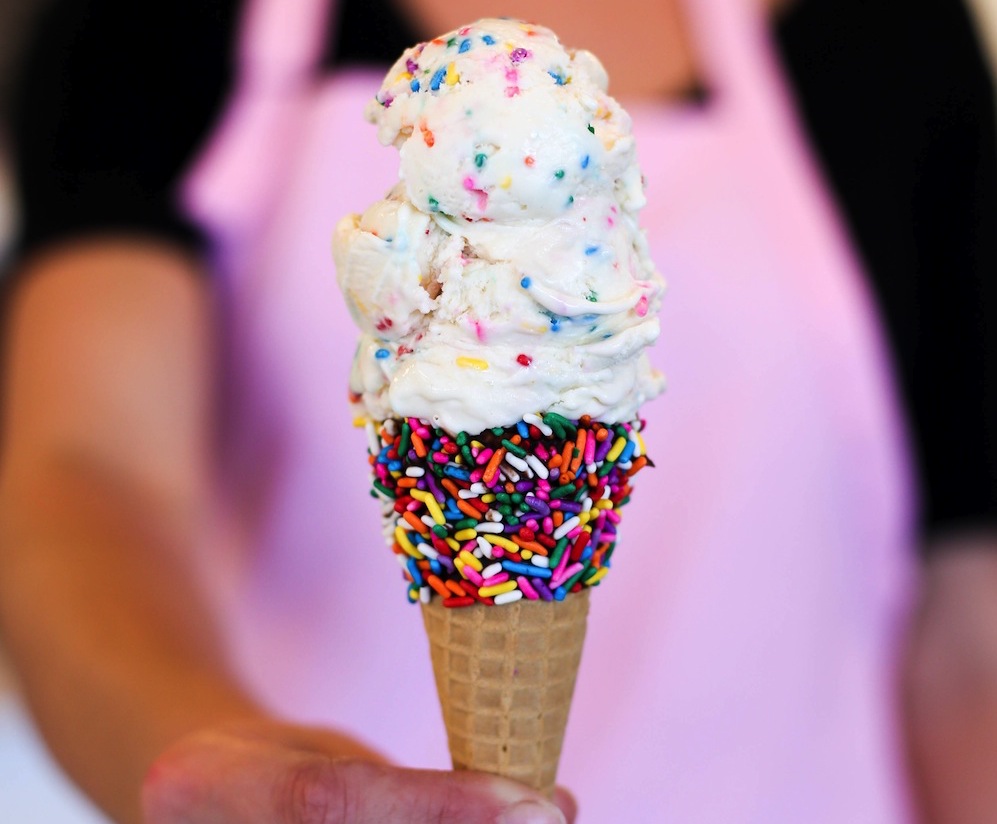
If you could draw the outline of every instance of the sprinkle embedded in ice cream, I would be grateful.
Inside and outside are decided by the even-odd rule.
[[[336,229],[334,250],[340,284],[361,333],[350,384],[364,415],[374,419],[416,417],[456,433],[510,425],[532,412],[553,411],[573,420],[585,415],[608,423],[632,420],[641,404],[662,390],[662,377],[650,367],[645,350],[659,336],[657,314],[663,283],[650,260],[635,214],[645,203],[629,117],[607,93],[606,73],[593,54],[564,49],[550,30],[516,21],[487,19],[406,51],[393,67],[367,112],[382,142],[400,149],[400,183],[362,215],[347,216]]]

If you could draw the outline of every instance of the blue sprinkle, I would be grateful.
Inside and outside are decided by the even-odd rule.
[[[618,459],[618,462],[623,463],[627,462],[631,458],[634,451],[635,451],[636,445],[633,440],[628,440],[628,442]]]
[[[519,421],[516,425],[517,431],[521,437],[525,439],[529,438],[529,429],[527,424],[523,421]]]
[[[521,286],[526,289],[530,288],[532,282],[530,277],[524,276],[521,280]]]
[[[552,570],[534,566],[535,565],[524,563],[519,563],[509,560],[504,560],[500,563],[505,571],[518,574],[537,577],[543,579],[549,578],[554,574]]]
[[[555,601],[563,601],[566,596],[566,591],[564,586],[559,586],[554,590],[553,594]]]
[[[580,561],[584,563],[586,561],[594,554],[594,548],[591,542],[589,544],[582,553],[580,557]]]
[[[430,559],[430,568],[433,574],[440,575],[443,568],[439,561],[435,559]]]
[[[448,463],[443,470],[443,474],[460,480],[469,480],[470,476],[470,472],[466,469]]]
[[[581,169],[586,169],[589,165],[590,161],[590,157],[587,153],[582,159],[581,164]]]
[[[383,348],[376,350],[375,357],[378,359],[384,359],[389,358],[390,354],[389,350]]]
[[[438,91],[440,88],[445,78],[447,71],[447,67],[440,67],[433,75],[430,82],[430,87],[432,91]]]
[[[420,587],[423,585],[422,576],[415,561],[415,559],[410,557],[406,565],[409,572],[412,577],[415,584]]]
[[[402,465],[401,461],[397,460],[389,460],[387,464],[388,471],[402,471]]]
[[[553,70],[548,70],[548,74],[555,80],[556,85],[561,86],[565,84],[565,80],[563,76]]]
[[[494,45],[496,41],[491,35],[486,34],[482,36],[482,41],[487,45]]]
[[[412,92],[418,92],[420,89],[420,82],[418,78],[414,78],[410,84],[410,88]]]
[[[458,52],[460,54],[466,53],[470,49],[472,44],[470,39],[468,38],[462,41],[459,47]]]
[[[587,246],[585,250],[585,255],[590,256],[595,255],[599,250],[601,248],[597,245]]]
[[[552,317],[550,320],[551,326],[551,332],[558,332],[560,329],[560,319]]]

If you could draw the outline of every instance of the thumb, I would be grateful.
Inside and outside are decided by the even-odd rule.
[[[339,759],[319,752],[291,747],[263,738],[209,731],[190,737],[164,754],[150,770],[142,791],[145,824],[379,824],[560,824],[569,824],[574,818],[574,802],[564,793],[557,797],[560,808],[529,788],[512,781],[479,773],[404,769],[354,758]]]
[[[382,822],[397,824],[423,824],[429,820],[437,824],[567,824],[565,814],[556,806],[535,791],[511,781],[479,773],[403,769],[356,760],[336,761],[319,757],[305,759],[287,769],[274,786],[276,820],[296,824],[356,824]]]

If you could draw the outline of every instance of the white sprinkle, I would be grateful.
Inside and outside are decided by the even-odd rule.
[[[381,448],[381,442],[374,425],[370,420],[365,424],[365,429],[368,441],[368,448],[371,454],[375,456],[379,455]]]
[[[550,564],[549,557],[537,554],[534,554],[530,560],[533,565],[538,567],[545,568],[549,568],[549,562]]]
[[[500,476],[506,480],[515,483],[519,481],[521,476],[510,466],[502,464],[500,467]]]
[[[538,416],[532,413],[528,413],[523,416],[524,423],[535,425],[545,436],[550,436],[553,434],[553,430]]]
[[[411,477],[422,477],[425,473],[425,469],[421,467],[411,466],[405,470],[406,476]]]
[[[549,475],[549,472],[547,468],[537,456],[533,454],[528,454],[526,460],[529,465],[537,476],[542,479],[547,479]]]
[[[638,438],[636,429],[631,429],[629,433],[629,440],[633,443],[635,447],[632,453],[632,458],[636,458],[641,456],[641,448],[640,439]]]
[[[575,528],[580,525],[580,519],[577,515],[562,523],[554,532],[552,537],[556,540],[559,540],[570,532]]]
[[[439,556],[439,552],[429,542],[419,543],[418,548],[421,553],[431,560],[436,560]]]
[[[487,485],[482,482],[475,482],[470,487],[470,491],[478,495],[482,495],[487,493],[488,489]]]
[[[479,497],[479,494],[474,492],[469,489],[458,489],[458,495],[460,498],[465,500],[473,498]]]
[[[521,472],[529,472],[529,466],[526,461],[511,453],[512,452],[506,452],[505,461]]]
[[[504,532],[504,525],[501,523],[488,521],[476,523],[475,528],[478,533],[487,533],[500,534]]]
[[[593,506],[593,501],[590,497],[586,496],[582,502],[582,512],[590,512]]]
[[[493,552],[492,545],[483,537],[478,536],[476,540],[477,545],[481,552],[481,557],[489,559],[493,558]]]
[[[503,570],[501,563],[494,563],[484,568],[480,573],[483,579],[487,579],[502,572]]]
[[[517,601],[523,597],[523,591],[516,589],[494,596],[494,605],[502,605],[511,603]]]
[[[402,569],[407,570],[407,561],[410,556],[406,554],[396,554],[395,556],[397,561],[399,565]]]
[[[424,586],[420,588],[419,599],[421,602],[426,604],[430,603],[431,597],[431,588],[428,586]]]
[[[604,501],[609,498],[611,494],[611,490],[608,484],[604,489],[601,497]]]
[[[586,471],[589,473],[595,473],[598,468],[598,463],[593,462],[586,465]]]
[[[420,517],[421,521],[431,528],[436,526],[436,522],[430,514],[425,514]]]
[[[501,513],[494,509],[489,509],[485,514],[486,519],[491,522],[501,522],[503,518]]]

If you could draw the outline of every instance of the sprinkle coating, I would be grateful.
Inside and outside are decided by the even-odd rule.
[[[585,417],[571,421],[555,413],[529,415],[513,427],[496,427],[471,436],[463,432],[453,435],[418,418],[366,423],[372,448],[369,455],[373,475],[372,495],[382,502],[386,541],[399,559],[410,603],[442,598],[446,607],[461,607],[479,603],[499,606],[519,600],[559,600],[586,587],[597,586],[608,573],[617,539],[621,508],[630,500],[632,477],[650,462],[644,453],[641,421],[607,424]],[[428,448],[421,453],[413,447],[416,436]],[[633,445],[625,460],[621,442]],[[586,461],[586,451],[606,443]]]

